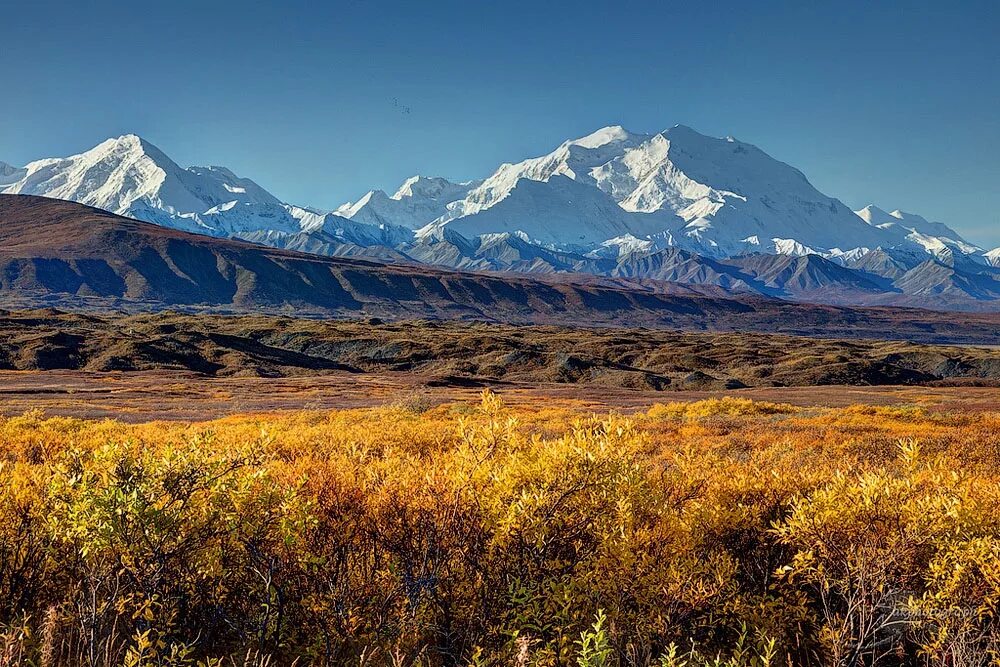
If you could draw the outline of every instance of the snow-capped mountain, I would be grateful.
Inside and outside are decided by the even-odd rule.
[[[182,168],[151,143],[135,135],[126,135],[103,142],[87,152],[65,158],[41,159],[18,169],[7,166],[0,168],[0,192],[7,194],[28,194],[74,201],[160,225],[208,235],[244,238],[260,238],[272,245],[283,245],[286,238],[305,233],[322,233],[345,242],[367,245],[405,242],[413,235],[409,231],[387,224],[365,224],[314,209],[284,203],[252,180],[239,177],[227,168],[214,166]]]
[[[975,300],[994,292],[1000,249],[986,253],[947,225],[897,210],[889,213],[872,204],[856,212],[814,188],[800,171],[735,138],[711,138],[681,125],[653,134],[636,134],[614,125],[563,143],[545,155],[502,165],[483,180],[457,183],[443,178],[413,176],[390,195],[375,189],[331,212],[285,202],[255,183],[222,167],[180,167],[155,146],[134,134],[112,139],[76,156],[38,160],[20,168],[0,162],[0,193],[37,195],[72,200],[168,227],[326,255],[356,255],[388,261],[420,262],[465,269],[529,272],[572,272],[717,285],[728,289],[815,295],[838,290],[847,299],[882,288],[895,293],[953,296],[963,292]],[[786,258],[813,258],[789,263]]]
[[[873,204],[871,204],[856,212],[861,218],[871,225],[879,227],[887,225],[899,225],[912,231],[930,236],[947,237],[963,243],[968,243],[959,233],[944,223],[938,222],[930,222],[921,216],[896,210],[888,213]]]
[[[557,249],[585,249],[592,248],[608,240],[626,235],[649,236],[662,231],[672,220],[633,213],[622,209],[610,196],[598,189],[561,174],[555,174],[545,182],[521,178],[504,197],[472,214],[434,222],[417,231],[418,236],[423,236],[440,227],[446,226],[467,237],[501,233],[515,233],[534,243]]]
[[[126,135],[110,139],[83,153],[65,158],[42,159],[25,165],[17,181],[6,184],[2,192],[9,194],[28,194],[71,200],[154,223],[200,233],[222,236],[263,228],[290,232],[299,230],[300,225],[278,199],[250,180],[239,178],[227,169],[219,167],[194,167],[184,170],[152,144],[135,135]]]
[[[392,197],[381,190],[371,190],[356,202],[344,204],[335,212],[343,217],[367,224],[389,224],[414,229],[424,226],[427,222],[445,214],[447,205],[466,196],[470,190],[478,186],[479,182],[453,183],[444,178],[415,176],[406,180]]]
[[[798,170],[776,160],[753,146],[730,138],[716,140],[679,125],[654,135],[634,134],[614,125],[561,145],[550,154],[502,166],[463,199],[448,205],[448,213],[428,226],[452,225],[464,233],[522,231],[531,239],[548,245],[577,244],[581,241],[611,234],[661,240],[661,245],[676,245],[705,254],[722,257],[750,251],[786,253],[824,252],[836,248],[873,247],[888,240],[888,235],[858,219],[846,205],[817,191]],[[489,212],[513,199],[502,214]],[[608,205],[613,202],[622,211],[609,215]],[[568,202],[582,202],[566,213]]]
[[[873,204],[854,212],[866,222],[894,237],[894,243],[884,243],[883,247],[920,249],[929,254],[939,257],[946,257],[956,252],[960,254],[975,255],[982,252],[982,249],[962,238],[959,233],[944,223],[928,221],[921,216],[896,210],[888,213]]]

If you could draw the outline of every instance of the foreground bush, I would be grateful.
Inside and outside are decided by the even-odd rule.
[[[377,410],[224,419],[201,425],[88,422],[29,414],[0,421],[0,664],[9,665],[375,665],[670,665],[989,665],[1000,659],[1000,419],[997,415],[935,416],[916,410],[858,408],[803,411],[789,406],[730,400],[655,407],[647,414],[593,418],[558,410],[512,412],[488,392],[477,410],[452,405],[417,411],[399,405]]]

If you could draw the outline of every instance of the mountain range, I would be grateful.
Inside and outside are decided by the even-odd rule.
[[[897,210],[890,213],[871,204],[857,212],[814,188],[800,171],[733,137],[712,138],[680,125],[655,134],[635,134],[615,125],[564,143],[546,155],[500,166],[484,179],[455,183],[443,178],[416,176],[406,180],[392,195],[377,189],[330,212],[283,201],[254,182],[223,167],[181,167],[155,146],[134,134],[108,140],[82,154],[40,160],[18,168],[0,162],[0,192],[65,199],[172,229],[333,257],[362,257],[381,262],[432,265],[464,270],[530,273],[581,273],[633,280],[652,280],[716,287],[730,292],[834,304],[904,305],[963,310],[1000,309],[1000,249],[987,252],[947,225]]]
[[[319,318],[394,319],[472,320],[518,324],[617,326],[704,331],[751,331],[840,338],[876,337],[928,342],[1000,344],[1000,313],[952,313],[896,308],[830,306],[790,302],[749,293],[738,294],[710,285],[687,285],[657,279],[596,276],[572,272],[543,275],[459,271],[411,263],[388,263],[353,257],[328,257],[176,230],[127,218],[77,203],[27,195],[0,195],[0,308],[13,309],[48,307],[84,311],[87,317],[96,311],[136,312],[174,310],[202,313],[267,313]],[[186,355],[183,339],[160,350],[164,355]],[[44,345],[61,349],[59,336]]]

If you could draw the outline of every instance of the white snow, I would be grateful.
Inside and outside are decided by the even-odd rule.
[[[294,218],[299,221],[301,231],[309,233],[317,230],[321,228],[328,213],[316,209],[285,204],[284,206],[287,212]]]
[[[71,200],[163,225],[204,233],[222,235],[265,228],[274,229],[298,228],[297,222],[285,212],[280,201],[249,180],[238,178],[227,169],[216,167],[183,169],[153,145],[135,135],[125,135],[104,142],[89,151],[68,157],[39,160],[26,165],[18,181],[3,186],[2,192],[10,194],[30,194]]]
[[[653,135],[631,133],[615,125],[560,145],[552,153],[513,164],[504,164],[463,199],[447,205],[448,212],[432,223],[454,225],[463,234],[518,228],[550,245],[574,245],[617,231],[642,239],[668,233],[676,244],[701,253],[722,256],[747,251],[749,238],[781,239],[781,243],[751,244],[763,251],[800,253],[838,247],[873,247],[889,238],[861,221],[845,205],[816,191],[800,172],[770,157],[757,148],[733,139],[712,139],[681,125]],[[580,185],[574,203],[564,196],[568,186],[559,179],[571,179]],[[487,213],[518,192],[520,202],[504,205],[503,214]],[[524,196],[524,181],[544,183],[546,187],[531,187],[531,197]],[[613,201],[626,215],[608,210],[607,200]],[[607,195],[606,201],[596,197],[593,188]],[[572,216],[563,211],[567,205],[576,210]]]
[[[630,234],[625,235],[609,239],[601,243],[601,247],[617,249],[617,256],[624,256],[635,253],[646,253],[652,251],[656,245],[653,240],[645,239],[640,239]]]
[[[1000,249],[986,253],[946,225],[897,210],[890,213],[872,204],[854,213],[841,202],[816,190],[800,171],[735,138],[712,138],[680,125],[652,134],[631,133],[617,124],[562,143],[549,154],[501,165],[484,180],[457,183],[440,177],[412,176],[391,194],[375,189],[331,213],[283,202],[254,182],[219,166],[181,168],[152,144],[133,134],[110,139],[79,155],[35,161],[21,168],[0,163],[0,192],[30,194],[69,199],[158,224],[220,236],[330,234],[353,243],[404,245],[417,237],[440,237],[445,227],[469,239],[490,234],[509,234],[546,247],[600,254],[646,252],[674,245],[719,258],[752,251],[793,255],[819,254],[842,263],[853,261],[872,249],[897,249],[945,257],[959,253],[1000,265]]]
[[[897,225],[911,232],[915,232],[928,237],[942,237],[952,241],[952,244],[963,244],[969,247],[975,247],[960,236],[958,232],[943,223],[937,222],[931,222],[919,215],[903,212],[897,209],[889,213],[871,203],[855,213],[869,224],[885,230],[890,230]]]
[[[804,256],[812,254],[819,254],[816,250],[805,245],[793,239],[786,239],[774,238],[772,240],[774,253],[782,255],[800,256]]]
[[[455,183],[439,177],[414,176],[406,180],[391,197],[381,190],[372,190],[355,202],[348,202],[337,209],[336,214],[362,223],[373,224],[389,224],[416,229],[441,216],[446,212],[448,204],[466,196],[471,189],[479,185],[478,181]]]
[[[888,222],[896,222],[897,219],[892,216],[887,212],[873,204],[870,204],[855,213],[871,226],[878,226]]]
[[[847,250],[843,250],[839,248],[833,248],[823,254],[824,257],[843,265],[852,262],[857,261],[872,250],[866,247],[858,247]]]
[[[982,249],[967,243],[946,237],[931,236],[914,230],[905,236],[908,241],[918,246],[929,254],[937,256],[945,253],[949,253],[956,250],[963,254],[973,255],[981,253]]]

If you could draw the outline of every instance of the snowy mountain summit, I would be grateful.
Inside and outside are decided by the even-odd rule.
[[[181,167],[151,143],[133,134],[111,139],[75,156],[39,160],[19,168],[0,162],[0,193],[37,195],[72,200],[161,225],[209,235],[241,238],[261,243],[328,254],[359,254],[380,258],[428,261],[463,267],[610,272],[605,262],[647,257],[671,247],[717,260],[754,254],[803,256],[818,255],[837,264],[894,277],[927,260],[958,268],[1000,263],[996,250],[988,254],[947,225],[899,211],[889,213],[873,205],[855,212],[838,200],[819,192],[800,171],[750,144],[729,137],[711,138],[681,124],[653,134],[634,133],[619,126],[608,126],[582,137],[565,141],[547,154],[501,165],[484,179],[456,182],[437,177],[413,176],[390,194],[377,188],[331,212],[284,202],[254,182],[223,167]],[[516,255],[518,264],[497,264]],[[646,266],[644,259],[628,266]]]
[[[637,134],[618,126],[608,126],[581,138],[565,141],[549,154],[503,165],[479,183],[465,183],[445,192],[460,195],[444,206],[444,212],[431,219],[443,200],[438,189],[434,203],[420,209],[415,196],[405,218],[378,214],[392,198],[373,191],[357,204],[338,209],[343,216],[364,221],[389,220],[416,229],[418,238],[432,238],[436,230],[446,227],[470,239],[489,234],[512,233],[548,249],[592,252],[611,247],[624,254],[672,245],[718,259],[753,252],[796,255],[819,254],[841,262],[876,248],[935,254],[948,250],[972,255],[982,251],[945,225],[897,211],[889,215],[874,207],[857,213],[813,187],[802,172],[733,137],[711,138],[681,124],[655,134]]]
[[[125,135],[104,142],[83,153],[65,158],[42,159],[26,165],[21,172],[20,179],[5,186],[3,192],[9,194],[31,194],[74,201],[143,220],[188,231],[221,236],[231,235],[262,223],[286,230],[299,227],[279,200],[249,179],[240,179],[227,169],[216,167],[181,168],[156,147],[136,135]]]
[[[7,194],[27,194],[70,200],[167,227],[214,236],[245,238],[261,235],[278,242],[290,235],[324,232],[333,227],[353,241],[352,235],[359,225],[343,218],[313,209],[286,204],[250,179],[240,178],[227,168],[216,166],[182,168],[155,146],[138,136],[130,134],[108,140],[85,152],[67,157],[37,160],[18,170],[8,166],[0,170],[0,192]],[[376,232],[369,224],[362,229],[361,237],[367,243],[387,236],[394,242],[404,240],[408,234]]]
[[[579,139],[565,142],[549,155],[503,165],[465,198],[448,205],[448,213],[428,226],[450,225],[462,233],[520,231],[535,241],[554,246],[606,241],[621,236],[644,239],[718,257],[750,252],[782,252],[787,249],[827,250],[877,246],[889,237],[861,221],[846,205],[817,191],[799,171],[774,159],[752,145],[729,138],[716,140],[679,124],[655,135],[635,134],[613,125]],[[530,182],[548,183],[547,187],[533,186]]]

